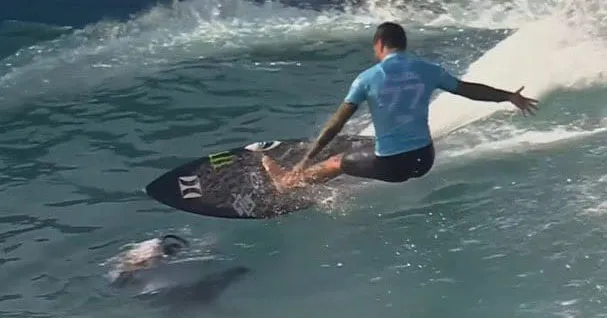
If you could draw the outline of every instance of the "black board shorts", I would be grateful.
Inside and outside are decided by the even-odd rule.
[[[390,156],[379,156],[375,155],[373,144],[349,151],[344,154],[341,164],[341,168],[344,173],[352,176],[379,180],[387,182],[404,182],[411,178],[417,178],[421,177],[430,171],[434,162],[435,155],[433,143],[428,144],[430,145],[418,149]]]

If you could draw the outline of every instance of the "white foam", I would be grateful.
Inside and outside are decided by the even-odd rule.
[[[607,175],[595,176],[591,174],[572,182],[562,189],[573,196],[568,199],[567,204],[571,206],[571,209],[580,214],[591,216],[601,216],[607,213],[607,202],[604,197],[604,190],[607,184]],[[605,222],[602,221],[597,224],[602,224]]]
[[[17,102],[20,95],[35,95],[44,90],[70,90],[97,86],[107,78],[144,70],[155,71],[154,66],[216,54],[225,49],[246,48],[257,45],[283,46],[293,42],[318,41],[359,37],[362,31],[385,20],[399,20],[408,25],[495,25],[492,17],[498,14],[485,15],[486,10],[476,9],[480,3],[462,4],[431,3],[432,10],[424,10],[425,4],[413,3],[404,5],[380,0],[364,0],[360,6],[347,6],[345,12],[340,10],[325,10],[319,11],[296,8],[269,1],[261,5],[256,5],[244,0],[195,0],[179,2],[171,9],[159,5],[124,22],[104,21],[90,25],[69,35],[22,49],[14,55],[2,61],[7,67],[4,72],[0,72],[0,88],[13,90],[1,92],[0,97],[5,105],[10,97]],[[520,10],[500,10],[500,16],[521,17]],[[492,1],[484,0],[483,8],[496,7]],[[26,91],[24,87],[36,86],[36,90]],[[449,12],[461,12],[456,15]],[[75,79],[69,82],[66,78]]]
[[[174,10],[158,6],[125,22],[103,21],[50,41],[24,48],[0,63],[7,66],[0,74],[0,100],[4,109],[9,105],[22,105],[24,98],[54,92],[72,93],[105,84],[123,85],[121,79],[156,71],[165,65],[212,55],[237,48],[249,48],[261,45],[280,47],[293,43],[316,43],[334,39],[356,39],[383,20],[399,20],[407,26],[438,25],[489,27],[519,26],[524,19],[533,19],[549,10],[552,4],[540,4],[538,10],[523,0],[505,6],[486,0],[451,3],[434,2],[430,5],[414,2],[396,6],[388,0],[364,0],[362,6],[344,11],[334,10],[305,10],[268,2],[259,6],[243,0],[192,0],[178,3]],[[559,18],[526,26],[493,49],[471,66],[465,78],[482,81],[512,89],[521,84],[527,84],[530,92],[551,86],[549,83],[538,84],[542,75],[550,80],[571,72],[584,72],[597,67],[588,61],[606,61],[603,49],[588,43],[573,45],[568,38],[571,30]],[[492,114],[498,107],[475,104],[452,97],[439,96],[431,110],[432,125],[437,134],[448,132],[467,123]],[[566,13],[584,21],[585,17],[601,11],[592,6],[582,13],[567,8]],[[506,63],[514,58],[523,62],[523,72],[514,73],[513,67]],[[601,24],[600,15],[593,22]],[[579,2],[572,2],[574,7],[580,7]],[[599,8],[605,5],[597,0]],[[563,40],[570,46],[561,46]],[[562,51],[552,52],[555,47]],[[564,64],[573,63],[567,68]]]
[[[441,152],[441,157],[456,157],[468,155],[472,153],[479,154],[498,151],[506,151],[513,152],[521,150],[527,151],[534,147],[573,140],[590,136],[607,131],[607,128],[602,127],[590,130],[571,129],[566,127],[557,127],[547,131],[543,131],[512,129],[510,132],[510,137],[504,138],[497,140],[480,142],[480,144],[462,149],[448,150]]]

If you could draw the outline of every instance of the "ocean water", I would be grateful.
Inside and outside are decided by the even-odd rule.
[[[69,5],[64,0],[34,12],[32,3],[0,7],[6,18],[0,22],[0,283],[0,317],[380,317],[607,317],[606,215],[607,3],[596,0],[560,1],[514,1],[468,0],[400,3],[368,0],[333,5],[225,0],[190,0],[177,3],[118,3]],[[201,217],[167,208],[146,196],[140,189],[166,170],[205,154],[261,140],[300,137],[314,138],[339,103],[357,73],[374,63],[370,44],[375,25],[386,20],[400,21],[408,30],[411,51],[438,62],[463,78],[513,90],[525,85],[524,92],[542,101],[536,117],[523,117],[506,104],[477,103],[446,94],[437,95],[431,106],[431,126],[438,139],[436,168],[424,178],[397,185],[371,182],[352,194],[337,194],[334,202],[270,220],[230,220]],[[184,260],[145,274],[142,285],[121,288],[111,285],[112,259],[131,244],[169,233],[181,234],[194,244]],[[370,135],[369,118],[364,107],[345,131]]]

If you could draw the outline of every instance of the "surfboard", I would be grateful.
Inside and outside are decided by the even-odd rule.
[[[202,157],[179,166],[159,176],[145,187],[145,191],[150,197],[163,204],[179,210],[205,216],[225,218],[250,219],[266,219],[308,208],[317,202],[319,188],[313,186],[300,188],[282,193],[278,192],[261,164],[262,154],[267,154],[285,168],[291,168],[302,158],[310,144],[308,140],[301,139],[280,140],[255,142],[244,146],[208,154]],[[367,146],[374,143],[374,136],[341,135],[336,137],[315,159],[314,163],[324,160],[336,154],[355,148]]]

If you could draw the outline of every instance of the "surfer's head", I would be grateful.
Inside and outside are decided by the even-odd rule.
[[[172,234],[168,234],[161,237],[151,239],[134,244],[132,248],[123,254],[117,267],[117,275],[113,283],[121,285],[131,282],[138,271],[149,269],[166,262],[177,255],[183,249],[189,247],[189,242],[182,237]]]
[[[151,267],[159,263],[165,258],[174,256],[184,248],[189,246],[188,242],[184,239],[176,235],[169,234],[159,238],[157,238],[141,242],[135,245],[135,247],[127,252],[123,260],[123,267],[128,271],[134,271]]]
[[[407,38],[405,30],[398,24],[391,22],[384,22],[377,27],[373,40],[373,47],[375,56],[378,60],[382,60],[387,55],[395,51],[405,51],[407,47]]]
[[[178,252],[184,248],[189,246],[188,241],[181,237],[172,234],[168,234],[163,237],[161,243],[163,254],[167,256],[175,256]]]

